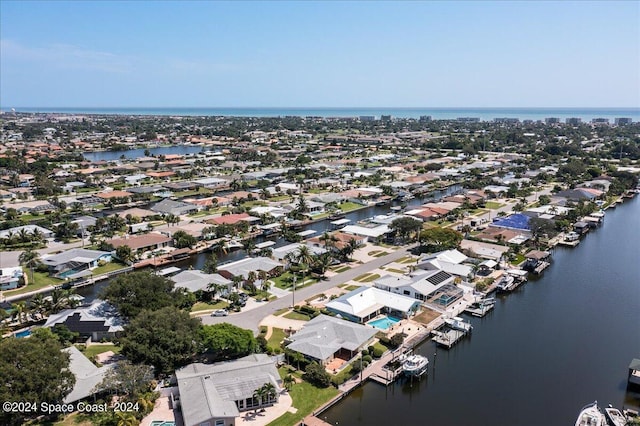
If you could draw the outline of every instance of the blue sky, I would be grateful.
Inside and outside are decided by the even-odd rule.
[[[280,1],[242,2],[162,2],[140,1],[51,2],[2,0],[0,4],[0,108],[23,107],[165,107],[405,107],[640,107],[640,1],[534,2],[435,2],[337,2]]]

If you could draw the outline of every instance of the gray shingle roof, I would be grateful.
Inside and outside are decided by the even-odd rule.
[[[291,343],[287,347],[308,356],[322,361],[326,360],[336,352],[343,348],[348,350],[355,351],[370,340],[377,332],[375,329],[328,316],[324,315],[320,315],[307,323],[303,328],[288,339]]]
[[[72,390],[63,400],[65,404],[74,402],[88,397],[94,394],[96,386],[101,383],[107,372],[113,368],[116,364],[109,364],[102,367],[97,367],[74,346],[71,346],[62,350],[70,355],[70,361],[69,370],[74,374],[76,381]]]

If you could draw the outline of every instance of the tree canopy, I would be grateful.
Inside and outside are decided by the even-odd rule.
[[[69,364],[69,355],[61,350],[61,346],[55,338],[45,334],[35,334],[30,339],[17,339],[13,338],[0,340],[0,378],[0,397],[2,401],[25,402],[36,403],[39,408],[40,402],[55,403],[61,403],[63,398],[71,391],[75,383],[75,376],[68,370]],[[21,424],[27,414],[8,413],[3,410],[0,414],[0,424],[8,425]]]
[[[148,272],[136,272],[132,273],[120,275],[108,286],[103,290],[100,297],[108,301],[114,305],[123,316],[130,319],[135,317],[144,309],[150,310],[154,311],[169,306],[180,306],[184,305],[184,297],[183,293],[174,291],[174,283],[168,279]]]
[[[171,373],[176,368],[191,362],[198,351],[200,346],[200,320],[190,317],[188,313],[171,306],[156,311],[144,310],[137,315],[125,328],[121,340],[123,354],[133,363],[142,363],[154,366],[157,373],[164,374]]]
[[[422,224],[419,220],[408,217],[402,217],[400,218],[394,219],[390,225],[390,229],[399,234],[403,238],[408,238],[413,234],[417,232],[422,228]]]
[[[219,324],[202,326],[201,336],[204,347],[213,353],[217,359],[223,359],[236,358],[255,353],[258,347],[258,343],[250,330],[243,329],[228,323],[221,323]]]
[[[419,237],[421,242],[425,245],[428,250],[434,251],[438,251],[452,249],[457,247],[461,241],[463,237],[461,233],[451,229],[435,227],[421,231]]]

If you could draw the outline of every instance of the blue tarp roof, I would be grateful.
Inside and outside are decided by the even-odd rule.
[[[530,218],[529,216],[522,214],[514,214],[507,217],[494,220],[493,225],[495,226],[516,229],[528,230],[530,229],[528,225]]]

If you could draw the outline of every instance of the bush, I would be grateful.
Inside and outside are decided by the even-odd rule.
[[[374,348],[373,353],[373,357],[377,359],[378,359],[383,355],[384,351],[380,348]]]
[[[326,371],[323,366],[317,363],[313,362],[313,363],[308,364],[303,375],[303,379],[319,387],[327,387],[331,385],[331,377]]]
[[[368,349],[369,354],[373,354],[374,350],[374,346],[373,345],[369,345],[371,346],[368,346],[367,351]]]
[[[368,356],[369,354],[369,350],[367,349],[363,349],[361,352],[361,354],[364,358],[364,356]]]
[[[402,345],[406,336],[406,334],[402,333],[397,333],[390,338],[389,343],[391,347],[396,348]]]
[[[365,355],[367,356],[363,356],[363,363],[366,363],[367,365],[373,361],[373,359],[371,355]]]

